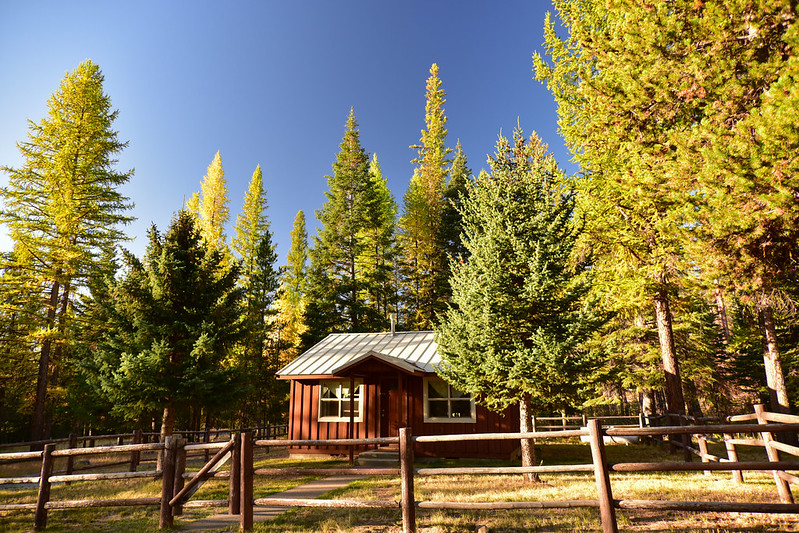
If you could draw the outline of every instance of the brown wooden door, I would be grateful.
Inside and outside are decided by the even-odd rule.
[[[396,379],[385,379],[380,382],[380,437],[387,437],[397,436],[399,434],[398,407],[399,403],[397,382]]]

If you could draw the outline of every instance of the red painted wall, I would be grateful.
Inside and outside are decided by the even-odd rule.
[[[410,398],[401,406],[407,410],[407,418],[413,435],[431,435],[518,432],[519,428],[518,408],[510,408],[502,413],[494,413],[478,405],[476,409],[477,423],[424,423],[423,378],[404,374],[402,390]],[[291,380],[291,397],[289,421],[289,438],[306,440],[350,438],[347,422],[318,422],[319,380]],[[422,456],[494,458],[508,458],[519,446],[518,440],[504,441],[475,441],[417,444],[415,454]],[[352,438],[372,438],[380,436],[380,404],[379,375],[373,374],[362,379],[365,385],[364,404],[364,421],[354,423]],[[347,455],[350,451],[344,447],[303,447],[291,447],[291,453]],[[391,416],[398,416],[392,411]]]

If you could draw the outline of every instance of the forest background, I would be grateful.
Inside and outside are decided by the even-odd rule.
[[[117,117],[98,65],[88,60],[66,75],[49,101],[46,117],[29,123],[27,140],[19,143],[21,162],[7,165],[3,218],[14,248],[3,255],[2,359],[0,377],[3,438],[42,437],[87,425],[108,430],[162,424],[162,428],[261,423],[280,419],[288,403],[273,373],[283,363],[331,331],[386,331],[390,313],[398,313],[400,329],[436,329],[452,303],[450,272],[454,265],[467,264],[480,228],[461,233],[462,202],[473,202],[480,183],[496,178],[500,168],[528,167],[547,151],[533,135],[528,152],[509,150],[502,132],[486,172],[474,175],[462,143],[452,141],[444,106],[448,96],[435,63],[428,73],[421,138],[412,138],[412,169],[402,196],[392,194],[378,158],[363,141],[355,109],[350,109],[316,217],[316,233],[309,239],[304,211],[296,214],[285,261],[279,260],[262,168],[256,165],[236,218],[230,216],[230,199],[221,154],[217,151],[194,195],[173,201],[171,221],[152,228],[144,251],[124,253],[123,227],[133,215],[122,187],[137,177],[115,163],[128,146],[114,129]],[[577,240],[571,255],[575,282],[587,288],[604,315],[589,340],[570,350],[589,364],[562,369],[573,386],[538,407],[557,410],[640,400],[641,409],[727,413],[760,396],[778,410],[790,410],[796,384],[796,179],[795,13],[790,5],[687,3],[669,12],[650,6],[558,2],[561,27],[547,21],[544,48],[535,55],[534,75],[555,95],[561,133],[581,171],[562,171],[549,157],[530,172],[577,202],[571,221]],[[517,128],[513,143],[524,146],[526,136]]]

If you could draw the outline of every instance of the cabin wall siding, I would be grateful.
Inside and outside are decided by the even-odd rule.
[[[512,407],[501,413],[494,413],[481,406],[476,406],[476,423],[424,423],[423,378],[418,376],[403,375],[401,384],[397,382],[397,393],[402,392],[405,399],[392,409],[391,417],[400,416],[404,410],[413,435],[465,434],[482,433],[519,432],[518,407]],[[319,396],[319,380],[291,380],[291,388],[289,438],[298,440],[337,439],[349,438],[347,422],[318,422]],[[504,441],[475,441],[417,444],[414,451],[421,456],[450,457],[509,458],[519,447],[518,440]],[[363,380],[364,384],[363,409],[364,419],[354,424],[352,438],[372,438],[380,436],[380,382],[386,378],[385,367],[370,367]],[[305,446],[290,447],[291,454],[316,454],[347,455],[349,451],[348,447],[330,446],[315,447]],[[359,447],[356,452],[362,451],[367,447]]]
[[[320,388],[318,380],[291,380],[290,390],[292,395],[289,438],[295,440],[322,440],[351,438],[348,434],[348,422],[318,422],[319,406],[319,394]],[[372,438],[378,436],[376,432],[379,424],[379,401],[375,401],[374,396],[378,390],[378,384],[366,382],[364,389],[364,419],[360,422],[355,422],[352,438]],[[294,446],[289,448],[291,453],[326,454],[336,455],[349,453],[348,447],[334,446]],[[361,451],[367,447],[358,447]]]

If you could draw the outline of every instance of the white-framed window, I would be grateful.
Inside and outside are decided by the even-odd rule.
[[[462,392],[440,379],[436,378],[424,378],[424,422],[476,423],[476,417],[475,404],[470,394]]]
[[[362,384],[361,380],[355,380],[354,395],[351,402],[351,384],[350,380],[320,381],[319,408],[319,414],[318,419],[322,422],[349,422],[351,405],[354,412],[354,422],[362,422]]]

